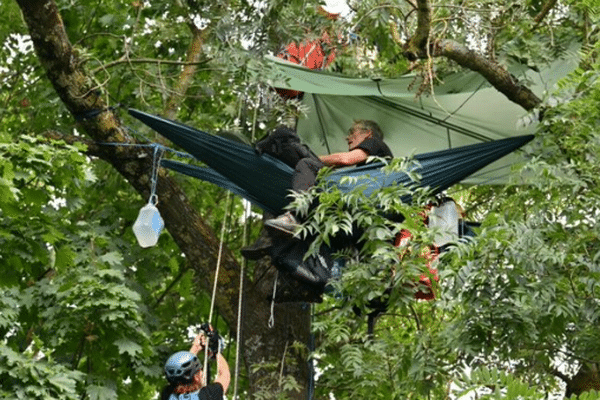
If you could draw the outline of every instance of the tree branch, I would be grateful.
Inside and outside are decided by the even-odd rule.
[[[404,56],[410,61],[414,61],[427,57],[427,51],[426,47],[429,39],[431,26],[431,6],[428,0],[417,0],[416,10],[417,8],[417,27],[414,34],[407,42],[404,47]]]
[[[434,39],[429,37],[431,28],[431,6],[428,0],[417,0],[418,5],[417,9],[418,15],[417,20],[418,24],[415,33],[408,41],[403,49],[404,56],[411,61],[419,59],[429,59],[429,57],[438,57],[442,56],[454,61],[463,67],[479,73],[495,88],[513,102],[530,111],[539,106],[542,101],[532,91],[522,84],[502,66],[452,40],[444,39]]]
[[[543,6],[541,10],[538,14],[534,19],[535,25],[534,24],[534,29],[538,26],[554,7],[556,5],[557,1],[558,0],[548,0]]]
[[[141,58],[129,59],[125,57],[120,58],[108,63],[102,65],[90,71],[92,74],[96,74],[104,70],[123,64],[150,64],[167,65],[190,66],[194,66],[206,64],[210,61],[209,59],[203,60],[187,61],[165,60],[161,59],[145,58]]]
[[[452,40],[439,40],[435,44],[432,55],[437,56],[443,56],[456,62],[460,65],[471,70],[479,73],[499,91],[505,95],[508,99],[521,106],[526,110],[530,111],[541,104],[541,100],[528,88],[522,84],[502,66],[485,58],[479,54]]]
[[[168,119],[174,119],[176,112],[192,82],[193,77],[196,72],[202,50],[203,43],[206,30],[202,31],[192,23],[187,24],[192,32],[192,39],[188,49],[186,61],[185,65],[180,74],[177,84],[168,100],[167,101],[163,116]]]

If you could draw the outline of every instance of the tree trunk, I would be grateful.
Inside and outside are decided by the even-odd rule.
[[[246,360],[254,360],[253,365],[276,363],[275,368],[261,368],[257,370],[249,370],[252,383],[250,390],[251,394],[272,388],[272,392],[281,392],[282,375],[292,377],[299,383],[301,391],[287,393],[292,400],[306,400],[307,384],[310,380],[306,351],[299,351],[291,346],[297,343],[307,344],[310,333],[310,303],[274,303],[272,324],[270,328],[271,307],[255,307],[256,302],[270,302],[273,294],[274,283],[278,279],[275,269],[263,260],[256,267],[258,274],[264,277],[253,283],[247,291],[262,298],[256,298],[254,302],[246,302],[245,312],[244,341],[244,355]],[[279,279],[277,289],[281,289]]]
[[[567,399],[574,395],[578,396],[585,392],[593,390],[600,391],[600,372],[597,364],[590,364],[586,363],[581,365],[575,376],[569,377],[562,373],[556,370],[552,371],[553,375],[554,375],[562,380],[566,383],[565,398]]]
[[[90,112],[100,110],[100,114],[80,122],[79,128],[96,143],[133,143],[116,115],[109,110],[101,95],[84,69],[68,38],[60,15],[54,0],[17,0],[27,24],[38,58],[57,94],[74,117],[87,116]],[[270,314],[270,298],[272,289],[269,278],[273,273],[272,267],[264,266],[271,269],[265,278],[245,291],[245,314],[243,318],[243,331],[246,343],[244,354],[246,366],[250,367],[266,360],[281,360],[293,341],[307,343],[309,335],[309,309],[289,305],[276,307],[275,324],[270,330],[267,326]],[[166,228],[195,270],[199,285],[203,290],[211,292],[219,245],[218,240],[214,233],[191,205],[182,189],[161,169],[156,188],[160,200],[157,206],[165,222]],[[151,151],[129,146],[100,146],[98,148],[98,157],[111,164],[145,199],[149,197],[153,156]],[[240,271],[239,265],[229,250],[224,249],[216,294],[216,306],[235,334],[236,326]],[[301,387],[305,388],[308,376],[306,362],[300,362],[295,369],[289,369]],[[253,391],[257,390],[256,382],[263,377],[258,373],[250,373],[250,384]],[[292,396],[297,399],[305,399],[305,390]]]

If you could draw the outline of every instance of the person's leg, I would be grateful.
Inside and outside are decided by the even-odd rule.
[[[319,171],[324,165],[324,164],[317,159],[307,158],[302,158],[296,165],[292,179],[292,189],[297,192],[299,192],[307,190],[314,185]],[[265,221],[265,226],[282,231],[292,235],[299,224],[295,215],[289,211],[276,218]]]
[[[296,165],[292,179],[292,189],[297,192],[308,190],[310,187],[314,186],[319,171],[324,165],[321,161],[310,158],[302,158]]]

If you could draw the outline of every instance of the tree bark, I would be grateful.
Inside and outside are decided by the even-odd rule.
[[[443,56],[456,62],[460,65],[466,68],[479,73],[499,91],[505,95],[509,100],[519,105],[529,112],[541,104],[541,100],[528,88],[522,84],[501,65],[489,60],[478,53],[467,48],[459,43],[449,40],[437,40],[434,44],[432,56]]]
[[[578,396],[585,392],[593,390],[600,391],[600,372],[597,364],[583,363],[578,370],[576,374],[570,377],[556,370],[552,370],[552,374],[566,383],[565,398],[569,398],[574,395]]]
[[[190,30],[192,34],[192,39],[188,49],[186,61],[187,63],[182,70],[177,81],[177,84],[173,92],[167,101],[167,105],[162,116],[169,119],[174,119],[181,103],[189,87],[192,83],[193,77],[197,70],[197,64],[200,60],[201,51],[204,41],[204,36],[205,34],[192,23],[189,23]]]
[[[94,111],[102,110],[96,117],[80,120],[79,126],[84,133],[96,143],[132,143],[131,139],[115,114],[110,111],[94,83],[83,67],[67,36],[62,20],[54,0],[17,0],[29,30],[40,63],[59,97],[74,117],[85,116]],[[160,170],[156,189],[160,200],[157,206],[165,222],[165,226],[196,272],[199,286],[206,291],[211,292],[219,245],[219,241],[212,230],[191,205],[186,195],[176,183],[164,170]],[[251,289],[245,290],[246,313],[243,317],[243,330],[246,340],[245,363],[247,367],[267,359],[280,360],[291,343],[295,341],[307,343],[309,335],[309,310],[296,307],[277,307],[274,328],[267,329],[270,312],[269,297],[273,286],[260,282]],[[113,166],[144,199],[149,197],[153,157],[151,151],[129,146],[107,146],[97,145],[94,149],[99,157]],[[240,272],[238,264],[229,249],[224,249],[216,296],[216,306],[235,334],[236,327]],[[308,376],[306,363],[300,363],[297,369],[291,371],[301,386],[305,388]],[[260,375],[249,372],[251,389]],[[291,396],[296,399],[305,399],[305,389]],[[195,323],[202,321],[189,321]]]
[[[557,2],[557,0],[549,0],[544,3],[544,4],[542,8],[538,14],[534,19],[535,24],[536,28],[544,19],[550,12],[555,6]]]

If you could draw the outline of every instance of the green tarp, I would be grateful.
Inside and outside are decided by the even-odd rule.
[[[524,109],[510,101],[475,72],[458,73],[444,79],[443,83],[435,86],[435,95],[425,94],[416,99],[415,90],[410,88],[415,76],[404,76],[397,79],[355,79],[320,71],[311,70],[270,56],[273,70],[277,71],[273,87],[288,88],[305,92],[302,102],[309,110],[308,115],[300,118],[297,128],[299,135],[318,155],[347,150],[345,137],[353,119],[371,119],[379,123],[385,134],[385,140],[396,157],[406,156],[534,133],[536,127]],[[525,68],[510,68],[513,75],[526,82],[538,97],[544,98],[558,80],[576,67],[577,54],[573,52],[573,57],[555,62],[540,72]],[[464,182],[475,184],[505,183],[510,172],[510,165],[522,160],[518,152],[492,164]]]

